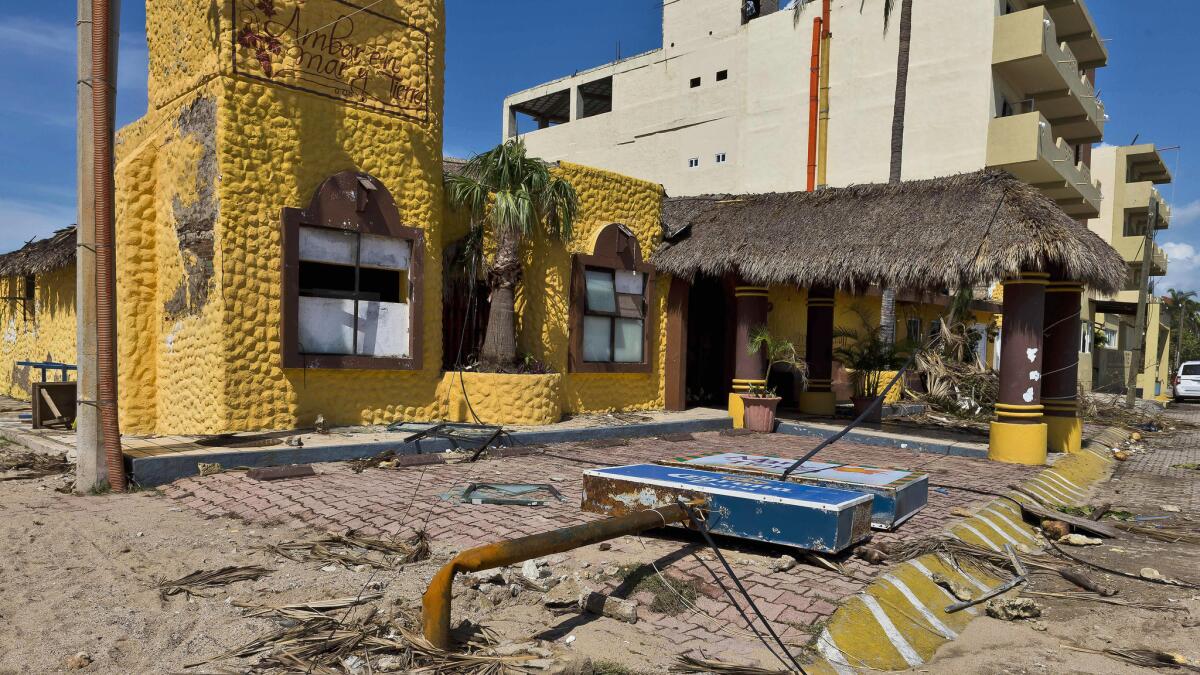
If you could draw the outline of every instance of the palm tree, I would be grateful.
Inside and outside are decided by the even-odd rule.
[[[578,198],[572,185],[563,178],[552,175],[549,165],[540,159],[528,157],[522,139],[515,138],[471,159],[458,174],[449,174],[444,182],[451,207],[470,211],[473,232],[489,226],[497,244],[495,257],[487,273],[491,299],[488,324],[479,359],[486,367],[506,366],[516,361],[515,289],[521,278],[521,239],[530,236],[541,227],[551,236],[566,239],[570,237],[578,209]]]
[[[1182,363],[1182,340],[1186,321],[1190,320],[1194,323],[1200,310],[1200,305],[1192,299],[1198,296],[1195,291],[1182,292],[1175,289],[1169,289],[1166,299],[1169,306],[1169,311],[1173,317],[1176,328],[1176,335],[1175,364],[1172,375],[1178,368],[1178,364]]]
[[[905,122],[908,74],[910,57],[912,0],[902,0],[896,82],[893,113],[891,140],[889,183],[900,183],[902,175],[903,141]],[[888,342],[894,342],[896,333],[895,289],[885,288],[882,295],[880,319],[883,339]],[[894,0],[884,0],[884,30],[888,27],[890,15],[894,5]]]

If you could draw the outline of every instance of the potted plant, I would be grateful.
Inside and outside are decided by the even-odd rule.
[[[787,365],[799,376],[801,389],[806,386],[807,365],[799,356],[795,346],[791,341],[773,336],[765,326],[760,326],[752,331],[747,351],[751,354],[763,353],[767,363],[764,382],[769,382],[772,369],[777,365]],[[747,430],[769,434],[775,430],[776,411],[781,399],[770,385],[751,385],[746,394],[741,395],[744,408],[744,423]]]
[[[899,368],[905,360],[901,355],[909,341],[900,345],[885,340],[881,327],[872,323],[860,308],[854,312],[859,316],[861,326],[853,328],[839,327],[834,330],[834,340],[841,342],[834,349],[834,357],[851,371],[853,390],[851,399],[857,417],[869,409],[880,394],[885,374]],[[870,422],[880,422],[882,418],[882,403],[863,421]]]

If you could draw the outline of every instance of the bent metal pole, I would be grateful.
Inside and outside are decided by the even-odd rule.
[[[687,520],[687,511],[683,504],[674,504],[669,506],[643,511],[525,537],[483,545],[461,552],[436,573],[423,597],[422,616],[424,637],[434,646],[444,650],[450,647],[452,587],[456,573],[487,570],[561,552],[666,525]]]

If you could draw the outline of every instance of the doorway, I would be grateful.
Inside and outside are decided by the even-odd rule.
[[[691,286],[688,298],[686,370],[686,402],[688,407],[726,407],[733,370],[732,350],[734,323],[733,319],[732,289],[724,278],[702,276],[697,278]]]

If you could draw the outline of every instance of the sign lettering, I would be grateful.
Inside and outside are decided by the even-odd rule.
[[[426,122],[429,118],[431,40],[427,34],[400,15],[399,10],[384,3],[365,2],[362,7],[346,0],[233,0],[235,32],[234,71],[237,75],[328,97],[386,114]]]

